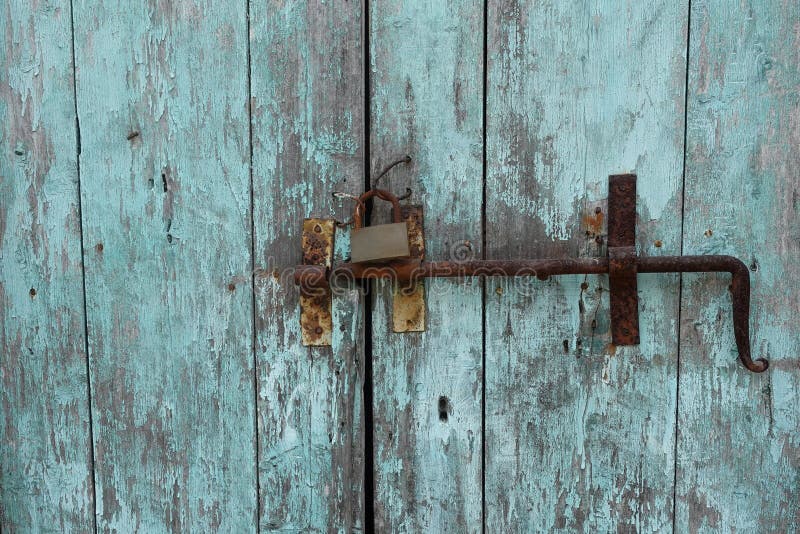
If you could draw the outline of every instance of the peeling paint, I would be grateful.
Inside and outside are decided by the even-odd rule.
[[[46,6],[20,0],[0,3],[0,18],[3,34],[0,74],[0,210],[0,477],[0,528],[4,531],[92,531],[94,518],[91,452],[82,288],[80,226],[78,216],[77,151],[70,47],[62,44],[71,40],[69,2],[54,2]]]
[[[487,98],[487,255],[492,258],[604,256],[606,183],[609,174],[634,171],[638,174],[638,243],[662,239],[661,253],[679,253],[680,212],[669,209],[680,197],[683,150],[683,122],[674,113],[676,103],[684,98],[685,62],[677,68],[675,58],[685,56],[687,2],[629,4],[625,6],[507,2],[488,6],[489,82]],[[658,531],[671,529],[674,455],[676,367],[655,365],[657,354],[666,352],[673,362],[677,353],[678,276],[639,277],[641,346],[610,347],[607,276],[560,277],[522,290],[504,289],[499,300],[490,285],[486,301],[486,532],[593,531]],[[660,443],[666,435],[668,442],[654,454],[642,451],[643,443]]]

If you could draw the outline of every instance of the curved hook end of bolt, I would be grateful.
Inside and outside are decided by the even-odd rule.
[[[769,368],[769,361],[763,358],[760,358],[752,362],[752,360],[742,363],[751,371],[755,373],[761,373],[765,371]]]

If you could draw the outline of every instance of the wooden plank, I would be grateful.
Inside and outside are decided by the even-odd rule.
[[[93,492],[91,472],[91,446],[85,348],[77,159],[69,1],[56,1],[41,5],[16,0],[0,3],[0,19],[4,34],[0,64],[0,291],[0,503],[0,528],[5,531],[90,531],[93,527]]]
[[[362,419],[363,333],[360,291],[345,288],[334,292],[332,347],[302,347],[300,331],[299,289],[293,285],[290,269],[301,262],[301,231],[304,217],[336,217],[341,220],[349,218],[353,205],[340,206],[330,195],[335,191],[360,193],[363,182],[364,118],[362,18],[362,2],[287,2],[271,1],[251,2],[251,69],[255,239],[258,382],[259,460],[261,510],[259,516],[261,531],[302,532],[351,532],[363,529],[363,426]],[[335,237],[335,258],[341,262],[349,252],[348,232],[341,230]]]
[[[800,345],[800,330],[796,327],[800,298],[792,283],[800,277],[800,237],[797,224],[800,193],[800,157],[797,150],[800,139],[800,67],[797,52],[800,47],[800,5],[796,2],[727,2],[723,0],[693,0],[691,15],[684,250],[688,254],[734,254],[752,268],[751,335],[754,357],[767,357],[771,368],[759,376],[746,371],[738,361],[733,333],[728,275],[685,275],[681,320],[681,343],[676,528],[679,532],[796,532],[800,523],[800,375],[797,350]]]
[[[382,283],[373,312],[373,341],[375,528],[380,532],[481,532],[482,368],[482,303],[480,284],[466,285],[450,280],[427,281],[427,332],[393,334],[391,288]],[[371,158],[373,170],[404,154],[410,154],[414,161],[393,171],[387,182],[392,191],[403,193],[406,186],[414,189],[410,202],[425,206],[426,259],[449,259],[451,255],[481,256],[483,3],[472,0],[458,3],[378,0],[370,2]],[[388,220],[388,204],[376,203],[373,220]]]
[[[509,0],[489,4],[488,41],[486,230],[487,256],[494,258],[605,256],[604,204],[609,174],[637,172],[637,242],[640,255],[674,254],[680,251],[681,182],[687,2],[540,2],[525,4]],[[677,348],[678,278],[673,275],[639,276],[640,345],[614,348],[609,343],[608,277],[555,277],[546,282],[499,280],[486,284],[486,460],[485,487],[486,532],[591,531],[658,531],[671,529],[672,519]]]
[[[252,314],[247,44],[247,14],[244,2],[150,4],[110,0],[78,0],[74,6],[78,109],[82,134],[81,175],[96,472],[98,529],[104,531],[253,531],[256,512],[255,421]]]

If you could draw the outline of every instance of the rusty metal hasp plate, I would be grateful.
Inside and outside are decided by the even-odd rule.
[[[419,332],[425,331],[425,289],[424,280],[420,279],[416,281],[403,282],[399,281],[395,284],[393,299],[392,325],[394,333]],[[411,259],[424,260],[424,251],[423,210],[422,206],[402,206],[401,213],[408,226],[407,233],[407,240],[409,244]]]
[[[319,287],[313,287],[301,288],[300,301],[301,312],[300,317],[302,345],[307,346],[331,346],[333,331],[331,289],[329,285]],[[332,266],[335,229],[334,220],[309,218],[304,220],[302,234],[303,266],[314,266],[323,267],[326,274]]]
[[[639,345],[637,278],[637,268],[635,238],[636,206],[636,176],[631,174],[609,176],[608,217],[608,246],[611,328],[613,345]]]

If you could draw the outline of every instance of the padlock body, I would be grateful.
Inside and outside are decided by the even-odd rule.
[[[409,257],[410,251],[408,237],[407,222],[400,222],[353,229],[351,236],[351,262],[376,262]]]

